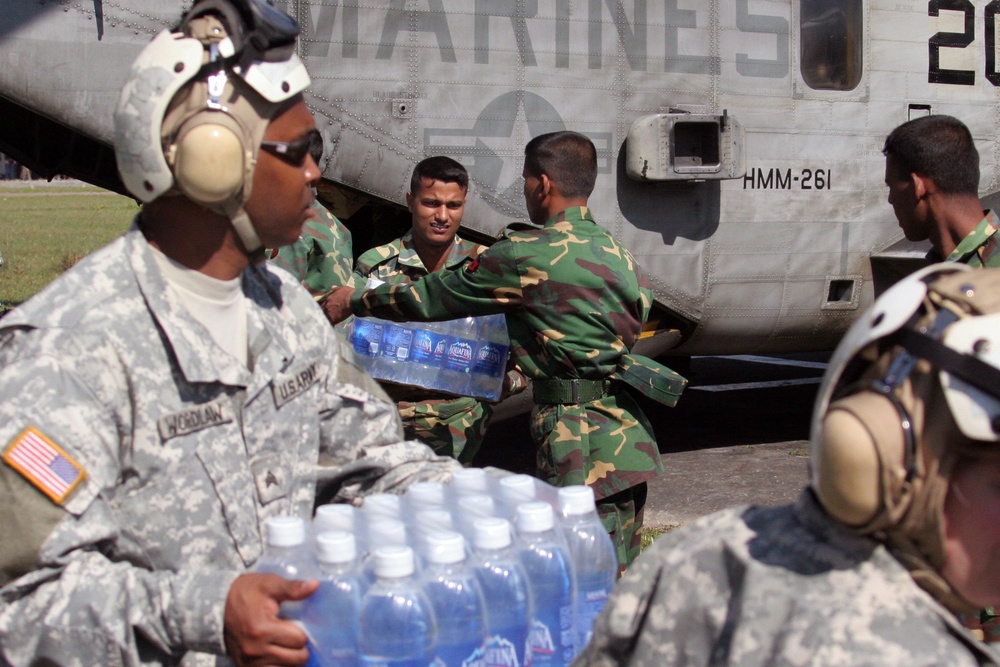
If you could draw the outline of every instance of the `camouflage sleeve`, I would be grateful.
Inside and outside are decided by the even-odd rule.
[[[387,285],[365,292],[356,292],[351,298],[351,308],[355,315],[368,315],[396,321],[440,321],[462,316],[502,313],[518,309],[522,303],[522,280],[538,280],[529,276],[522,277],[514,245],[510,240],[502,240],[484,252],[478,259],[464,264],[457,269],[436,272],[408,285]]]
[[[328,395],[332,401],[322,416],[322,440],[319,464],[317,503],[330,502],[352,502],[369,493],[397,492],[416,481],[449,481],[452,472],[461,468],[461,464],[451,457],[435,455],[428,446],[417,441],[402,440],[402,429],[396,405],[370,375],[361,368],[350,346],[339,337],[331,336],[338,351],[335,370],[328,382]]]
[[[593,638],[571,667],[623,665],[818,665],[841,667],[860,665],[969,665],[998,664],[996,654],[961,628],[956,616],[933,599],[884,545],[838,524],[824,514],[808,491],[795,504],[777,507],[734,507],[699,519],[660,538],[636,560],[616,586],[594,627]]]
[[[659,666],[704,665],[712,664],[712,649],[715,639],[716,615],[724,615],[727,602],[725,580],[719,581],[692,557],[684,571],[671,570],[665,557],[677,545],[676,534],[661,537],[632,564],[618,583],[594,626],[592,639],[574,661],[571,667],[606,667],[635,664],[655,664]]]
[[[167,660],[187,650],[224,654],[223,613],[229,586],[238,573],[222,571],[152,571],[112,557],[121,534],[117,518],[108,501],[122,473],[118,458],[121,448],[117,426],[95,394],[102,389],[88,385],[68,366],[79,353],[67,350],[59,357],[35,354],[0,366],[0,445],[7,454],[23,440],[27,424],[58,445],[85,473],[72,493],[57,503],[4,463],[0,483],[0,531],[6,541],[21,533],[19,527],[28,523],[45,534],[27,534],[17,549],[0,549],[0,569],[5,579],[0,616],[0,663],[15,665],[44,664],[77,665],[138,664],[156,657]]]
[[[379,248],[373,248],[360,255],[356,261],[352,277],[352,282],[351,286],[357,289],[363,290],[367,283],[368,279],[373,273],[378,263],[384,259],[378,252]]]
[[[328,292],[333,288],[352,284],[352,266],[353,262],[352,241],[349,230],[334,216],[318,205],[314,205],[320,219],[307,221],[299,238],[295,243],[272,252],[271,263],[286,270],[299,280],[314,296]]]

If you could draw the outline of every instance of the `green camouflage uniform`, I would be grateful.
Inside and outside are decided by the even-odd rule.
[[[964,238],[947,258],[947,261],[959,262],[975,267],[1000,268],[1000,252],[996,252],[1000,244],[1000,218],[992,211],[986,211],[986,215],[973,231]],[[1000,618],[994,608],[981,609],[978,614],[964,618],[969,627],[983,631],[985,641],[1000,642]]]
[[[351,284],[353,257],[351,235],[347,227],[316,200],[313,205],[320,219],[307,221],[298,240],[293,244],[269,251],[268,256],[273,264],[290,272],[316,297],[325,295],[333,288]]]
[[[393,319],[442,320],[465,314],[482,315],[502,312],[506,315],[513,359],[519,370],[534,381],[536,402],[531,419],[531,433],[537,448],[539,476],[557,486],[587,484],[594,489],[602,518],[617,544],[620,564],[627,565],[638,552],[646,481],[663,470],[652,427],[632,397],[609,380],[607,394],[573,404],[539,404],[539,382],[552,379],[607,380],[637,339],[653,300],[646,278],[631,253],[595,222],[587,207],[574,207],[561,212],[539,229],[512,232],[459,271],[437,272],[410,286],[385,287],[353,295],[352,312]]]
[[[966,236],[945,260],[959,262],[974,267],[996,268],[1000,267],[1000,253],[996,252],[1000,244],[1000,219],[993,211],[987,211],[985,216],[975,229]]]
[[[479,450],[493,412],[491,405],[470,397],[448,398],[436,392],[425,391],[406,395],[407,400],[398,400],[398,407],[406,438],[422,440],[439,454],[452,456],[465,464],[470,463]],[[412,231],[408,231],[404,236],[389,243],[369,250],[358,259],[354,274],[354,285],[363,288],[368,278],[375,278],[390,284],[409,284],[429,274],[413,245]],[[445,269],[456,268],[468,259],[481,253],[486,247],[463,240],[456,236],[445,262]]]

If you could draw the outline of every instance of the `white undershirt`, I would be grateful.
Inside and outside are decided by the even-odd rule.
[[[240,276],[230,280],[216,279],[178,263],[157,249],[150,246],[157,263],[170,289],[192,316],[207,328],[218,345],[238,360],[243,366],[247,366],[248,357],[247,310]]]

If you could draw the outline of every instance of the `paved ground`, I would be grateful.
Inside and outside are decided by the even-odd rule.
[[[783,443],[746,445],[663,454],[665,472],[650,485],[645,522],[647,526],[665,528],[682,525],[696,518],[736,504],[752,504],[775,505],[789,502],[797,496],[807,478],[808,444],[805,440]]]
[[[792,501],[807,481],[809,421],[814,397],[827,355],[797,355],[793,357],[696,357],[682,371],[691,383],[677,407],[671,410],[649,402],[642,405],[654,428],[664,464],[664,474],[651,481],[645,524],[650,527],[667,528],[681,525],[693,519],[735,504],[780,504]],[[520,472],[531,472],[535,461],[524,415],[492,425],[476,465],[493,465]]]

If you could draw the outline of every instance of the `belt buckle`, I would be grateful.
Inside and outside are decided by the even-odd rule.
[[[570,380],[571,386],[571,393],[572,401],[575,405],[580,403],[580,380],[577,378],[575,378]]]

